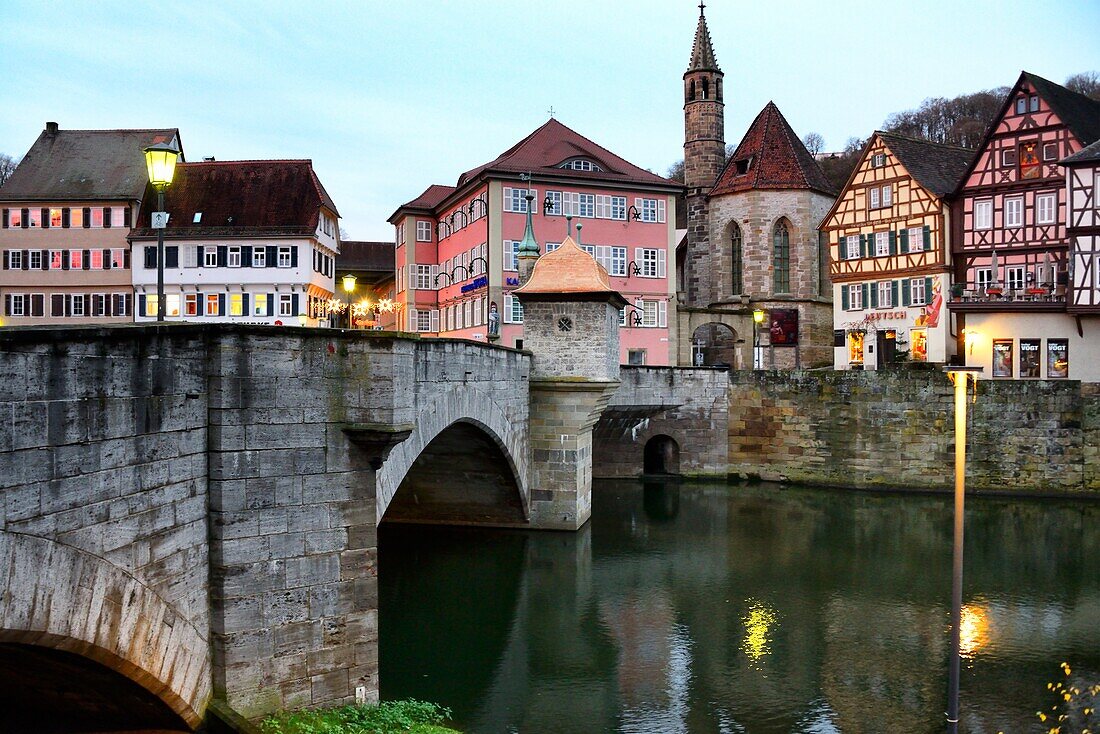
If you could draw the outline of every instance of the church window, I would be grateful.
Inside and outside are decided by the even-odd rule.
[[[709,95],[709,81],[705,77],[702,81],[702,91],[701,98],[704,100],[708,99]]]
[[[736,223],[731,223],[731,244],[732,272],[731,294],[738,295],[744,292],[743,275],[743,241],[741,229]]]
[[[780,293],[790,292],[790,236],[788,227],[784,220],[780,220],[775,226],[773,232],[773,292]]]
[[[715,81],[716,91],[715,95],[717,100],[720,101],[722,100],[722,86],[721,88],[722,80],[717,78]]]
[[[696,97],[696,87],[695,80],[689,80],[688,101],[694,101]]]

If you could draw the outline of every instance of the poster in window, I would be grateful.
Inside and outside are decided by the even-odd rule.
[[[1012,378],[1013,350],[1013,343],[1011,339],[994,340],[993,345],[993,352],[992,369],[993,377],[1008,378]]]
[[[1041,346],[1041,341],[1037,339],[1020,339],[1019,368],[1019,378],[1040,378]]]
[[[910,355],[912,360],[922,362],[927,361],[927,329],[923,328],[910,329]]]
[[[1061,379],[1068,378],[1068,339],[1047,339],[1047,379]]]
[[[770,343],[774,346],[798,345],[798,311],[794,309],[775,309],[770,312]]]
[[[863,358],[864,352],[864,343],[865,331],[852,331],[848,333],[848,348],[849,364],[854,365],[862,365],[864,360]]]
[[[1032,179],[1039,178],[1041,173],[1041,167],[1038,150],[1038,145],[1035,141],[1021,144],[1019,157],[1020,175],[1021,179]]]

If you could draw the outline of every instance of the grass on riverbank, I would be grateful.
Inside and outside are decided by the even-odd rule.
[[[431,703],[412,700],[404,700],[363,706],[349,705],[331,709],[311,710],[280,714],[266,718],[259,727],[264,734],[460,734],[456,731],[442,725],[450,715],[450,710]]]

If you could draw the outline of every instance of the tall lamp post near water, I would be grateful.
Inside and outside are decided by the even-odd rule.
[[[966,455],[967,411],[966,394],[972,380],[976,390],[978,374],[982,371],[982,367],[949,366],[944,368],[954,386],[955,424],[955,465],[954,520],[952,580],[951,643],[951,656],[949,668],[949,689],[947,719],[947,734],[957,734],[959,717],[960,636],[961,619],[964,524],[964,502]]]
[[[356,287],[356,276],[351,274],[347,274],[342,277],[342,286],[345,293],[348,317],[348,323],[347,328],[352,328],[352,316],[351,299]]]
[[[166,309],[164,287],[164,230],[167,224],[168,217],[165,211],[165,189],[171,184],[180,152],[172,143],[159,142],[144,148],[144,153],[150,182],[157,191],[158,210],[152,213],[151,226],[157,230],[157,321],[162,323],[165,319]]]

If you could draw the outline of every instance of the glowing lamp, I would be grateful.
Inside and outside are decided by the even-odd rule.
[[[357,277],[351,274],[343,276],[342,283],[343,290],[347,293],[351,293],[355,291]]]
[[[181,152],[170,143],[158,142],[145,148],[144,153],[150,182],[156,189],[161,190],[171,184],[178,159]]]
[[[753,319],[756,324],[763,324],[765,316],[765,311],[761,309],[755,309],[753,312]]]

